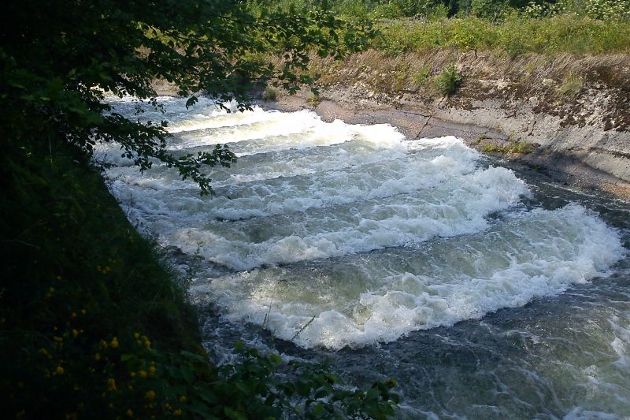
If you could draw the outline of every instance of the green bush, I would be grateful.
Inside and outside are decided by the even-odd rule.
[[[263,94],[263,99],[267,101],[276,101],[278,93],[276,88],[272,86],[267,86],[264,91]]]
[[[565,78],[562,84],[558,87],[557,91],[559,95],[563,97],[567,97],[571,98],[577,96],[582,89],[584,84],[584,81],[582,77],[573,73],[569,73]]]
[[[413,80],[416,87],[421,87],[425,86],[428,82],[431,75],[432,67],[428,65],[423,66],[417,71],[413,75]]]
[[[460,86],[462,80],[462,76],[455,65],[456,64],[448,64],[435,78],[435,86],[442,95],[447,96],[454,94]]]

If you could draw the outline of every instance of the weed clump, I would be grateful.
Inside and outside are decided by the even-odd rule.
[[[263,98],[264,100],[273,102],[277,100],[278,94],[277,89],[272,86],[267,86],[264,91],[263,94]]]
[[[582,77],[573,73],[569,73],[565,78],[563,84],[558,87],[557,92],[559,96],[573,98],[577,96],[583,87],[584,81]]]
[[[435,78],[435,86],[440,93],[444,96],[449,96],[455,93],[459,87],[463,79],[462,75],[458,70],[455,64],[448,64]]]
[[[413,75],[413,79],[415,87],[417,88],[426,86],[429,80],[432,70],[430,65],[424,65],[417,70]]]
[[[483,153],[490,153],[513,154],[528,154],[533,152],[536,146],[530,142],[519,140],[510,140],[506,145],[488,144],[483,145],[481,149]]]

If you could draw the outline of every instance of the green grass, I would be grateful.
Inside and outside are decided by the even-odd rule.
[[[398,20],[384,21],[379,24],[381,35],[374,43],[375,47],[393,54],[415,51],[420,52],[443,48],[455,48],[466,51],[477,51],[500,50],[512,57],[526,53],[561,54],[565,53],[578,54],[597,54],[626,53],[630,52],[630,21],[626,20],[603,21],[569,15],[558,16],[535,19],[515,16],[511,16],[502,22],[494,23],[490,21],[473,17],[432,20]]]
[[[414,87],[418,88],[426,86],[428,82],[431,75],[432,68],[428,65],[422,65],[413,75]]]
[[[278,96],[278,92],[276,88],[272,86],[267,86],[264,91],[262,96],[264,100],[272,102],[276,101]]]
[[[536,146],[532,143],[526,141],[522,141],[510,140],[507,144],[503,145],[491,144],[486,144],[482,146],[481,151],[487,153],[517,154],[528,154],[533,152]],[[483,139],[481,139],[475,144],[479,144]]]

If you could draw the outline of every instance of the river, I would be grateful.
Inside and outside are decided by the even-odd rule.
[[[217,144],[228,144],[240,159],[232,168],[210,169],[216,197],[200,196],[198,187],[159,164],[141,174],[113,143],[99,146],[95,157],[112,165],[104,172],[111,190],[130,219],[140,230],[176,255],[176,268],[189,277],[191,298],[208,314],[203,321],[204,343],[218,363],[229,361],[235,340],[305,360],[330,360],[339,375],[358,385],[378,379],[396,378],[404,401],[397,417],[405,419],[630,419],[630,205],[626,202],[570,190],[476,152],[454,137],[408,140],[390,125],[350,125],[338,120],[327,124],[311,111],[287,113],[260,110],[227,113],[205,98],[188,110],[183,99],[161,98],[164,114],[144,104],[145,113],[135,114],[136,104],[128,99],[110,100],[116,112],[143,120],[167,120],[172,135],[166,147],[176,155],[209,150]]]

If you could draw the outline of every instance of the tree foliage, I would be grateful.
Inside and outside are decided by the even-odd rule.
[[[150,167],[155,159],[177,169],[183,178],[190,178],[199,183],[203,192],[211,192],[210,181],[201,169],[203,165],[228,165],[236,159],[227,147],[221,146],[212,151],[175,158],[165,151],[165,123],[131,120],[113,112],[104,100],[107,93],[121,96],[128,95],[150,100],[157,95],[152,83],[156,79],[163,79],[177,86],[179,94],[190,96],[189,105],[196,103],[195,92],[206,92],[222,101],[235,98],[245,108],[249,93],[256,82],[274,78],[291,92],[311,80],[307,73],[297,71],[306,68],[311,49],[322,55],[341,55],[358,47],[369,28],[352,26],[336,17],[324,8],[311,7],[307,10],[263,6],[252,9],[245,1],[233,0],[64,0],[27,2],[7,0],[0,16],[0,71],[2,75],[0,87],[0,146],[23,157],[33,148],[47,148],[61,140],[74,146],[79,158],[89,157],[96,142],[117,140],[126,154],[143,169]],[[270,53],[282,54],[282,64],[275,66],[261,58]]]
[[[97,175],[87,168],[96,143],[116,141],[124,153],[144,169],[159,161],[178,170],[182,177],[195,180],[204,192],[211,192],[210,181],[203,171],[203,165],[229,165],[235,157],[226,146],[193,156],[175,157],[166,152],[166,124],[125,117],[108,105],[106,95],[131,96],[158,104],[153,81],[159,78],[171,83],[194,105],[196,92],[206,92],[224,102],[235,98],[243,109],[254,84],[272,79],[290,92],[313,79],[305,70],[311,53],[340,56],[361,46],[371,28],[340,20],[324,7],[279,7],[234,0],[44,0],[31,2],[5,1],[0,19],[0,164],[0,254],[4,263],[0,268],[0,399],[5,417],[38,419],[117,418],[256,419],[260,418],[355,419],[384,419],[391,415],[397,396],[391,392],[394,382],[380,382],[364,390],[346,388],[323,367],[285,362],[275,354],[265,355],[243,348],[238,362],[219,368],[212,365],[198,344],[192,312],[172,274],[156,263],[153,247],[133,230]],[[275,66],[265,59],[273,53],[282,57]]]

